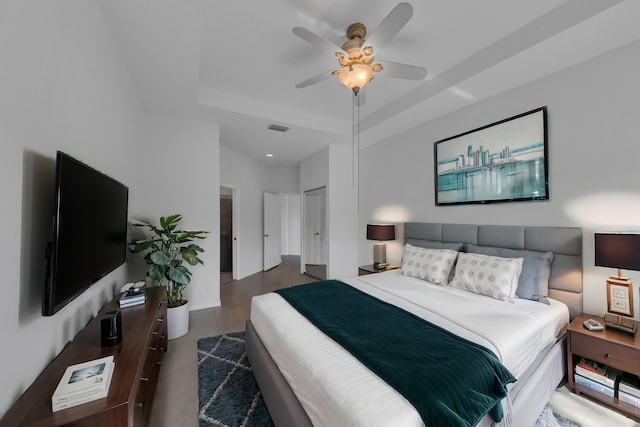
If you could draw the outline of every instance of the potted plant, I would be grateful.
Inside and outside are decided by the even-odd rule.
[[[148,266],[147,276],[156,283],[166,285],[166,295],[168,307],[168,339],[180,337],[188,332],[189,317],[188,302],[183,296],[183,291],[190,282],[192,274],[184,263],[193,266],[204,263],[197,255],[205,250],[193,242],[197,239],[205,239],[207,231],[187,231],[178,229],[178,225],[182,218],[178,213],[167,217],[161,217],[159,227],[147,222],[138,221],[130,225],[143,228],[150,233],[149,237],[141,240],[134,240],[129,243],[128,248],[131,253],[144,253],[144,260]]]

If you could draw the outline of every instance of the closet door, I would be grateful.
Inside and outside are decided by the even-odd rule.
[[[280,264],[281,262],[281,208],[280,197],[276,194],[264,192],[264,222],[263,245],[263,270],[266,271]]]
[[[327,256],[326,252],[326,188],[322,188],[304,192],[304,209],[303,242],[304,272],[307,274],[320,279],[326,279],[326,260]]]

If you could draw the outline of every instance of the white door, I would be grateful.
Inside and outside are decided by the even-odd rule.
[[[281,206],[280,197],[276,194],[264,192],[264,222],[263,245],[263,270],[266,271],[280,264],[281,262]]]
[[[321,279],[326,278],[326,223],[325,206],[326,188],[315,189],[304,193],[303,253],[305,273]]]

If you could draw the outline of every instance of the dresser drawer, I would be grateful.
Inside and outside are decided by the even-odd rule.
[[[633,373],[637,375],[640,374],[640,350],[620,344],[600,339],[596,337],[578,333],[572,333],[570,339],[571,353],[575,354],[615,368],[627,372]]]

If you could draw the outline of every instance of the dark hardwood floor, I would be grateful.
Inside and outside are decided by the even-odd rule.
[[[254,274],[243,279],[225,283],[221,280],[220,292],[221,306],[190,312],[190,331],[184,336],[170,341],[164,359],[154,400],[149,426],[158,427],[198,427],[197,368],[197,339],[229,332],[244,330],[246,321],[250,315],[250,301],[253,296],[270,292],[274,290],[300,284],[318,281],[318,279],[300,273],[300,256],[283,256],[283,262],[271,270]]]

